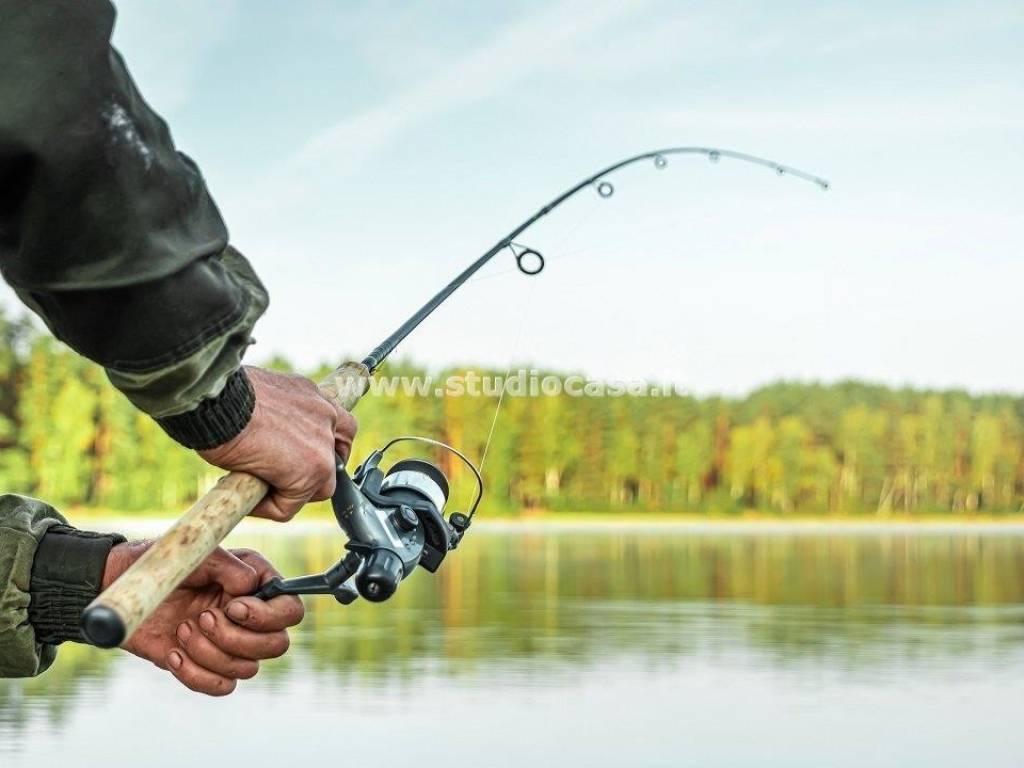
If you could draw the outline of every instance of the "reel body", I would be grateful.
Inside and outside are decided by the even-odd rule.
[[[423,437],[400,437],[375,450],[351,477],[339,459],[337,467],[337,488],[331,500],[335,518],[348,539],[345,546],[349,553],[325,573],[288,579],[276,578],[261,587],[254,595],[266,600],[281,594],[332,594],[341,604],[349,604],[359,596],[373,602],[381,602],[389,598],[418,565],[434,573],[450,551],[457,547],[469,526],[483,495],[483,484],[479,470],[460,452],[444,443]],[[433,464],[421,459],[406,459],[395,463],[385,472],[379,466],[387,450],[399,442],[417,442],[444,449],[457,457],[470,468],[477,482],[476,497],[468,513],[454,512],[445,520],[444,511],[449,495],[449,483],[443,472]]]

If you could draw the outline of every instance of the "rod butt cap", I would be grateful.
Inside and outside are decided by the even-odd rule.
[[[125,625],[120,616],[112,609],[103,605],[89,606],[83,613],[81,623],[82,630],[87,640],[94,645],[103,648],[111,648],[119,646],[125,640]]]

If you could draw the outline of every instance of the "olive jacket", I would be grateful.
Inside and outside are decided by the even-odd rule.
[[[176,149],[166,124],[144,101],[110,41],[116,13],[109,0],[0,0],[0,272],[24,303],[68,346],[104,367],[111,382],[183,446],[199,449],[217,446],[241,432],[253,412],[254,392],[240,364],[254,324],[269,303],[266,291],[244,257],[228,245],[228,233],[196,164]],[[11,495],[0,497],[0,676],[36,674],[52,660],[54,643],[77,638],[77,612],[97,591],[107,553],[115,538],[73,531],[53,508],[38,500]]]

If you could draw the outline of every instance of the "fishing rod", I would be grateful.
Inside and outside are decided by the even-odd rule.
[[[816,184],[823,190],[828,190],[831,184],[825,179],[773,161],[749,154],[717,148],[693,147],[674,147],[641,153],[613,164],[584,179],[558,196],[518,226],[477,259],[425,304],[361,361],[371,375],[413,330],[432,313],[474,274],[500,252],[507,248],[512,251],[520,271],[527,275],[535,275],[543,270],[545,263],[543,255],[535,249],[518,245],[514,240],[534,224],[586,188],[593,187],[602,198],[611,198],[616,188],[605,178],[623,168],[649,159],[661,171],[668,166],[667,155],[705,154],[711,162],[717,162],[723,157],[767,167],[781,176],[788,175]]]
[[[336,520],[348,538],[343,559],[323,573],[288,579],[276,578],[254,593],[267,600],[281,594],[329,594],[345,605],[360,597],[376,603],[388,599],[418,565],[433,573],[462,540],[483,498],[484,486],[480,469],[456,448],[426,437],[402,436],[373,452],[350,476],[339,458],[336,491],[331,500]],[[233,472],[225,476],[83,612],[82,627],[87,639],[102,647],[119,646],[218,545],[270,490],[264,481],[247,473]],[[371,376],[407,336],[496,255],[508,248],[522,274],[538,275],[546,264],[540,251],[515,242],[522,233],[582,190],[593,187],[601,198],[611,198],[616,190],[608,177],[624,167],[650,160],[658,171],[667,168],[669,155],[705,155],[712,163],[727,158],[766,167],[781,176],[790,175],[828,190],[828,180],[761,157],[723,149],[699,147],[675,147],[641,153],[613,164],[578,182],[532,215],[473,262],[360,361],[344,363],[317,386],[323,396],[337,406],[351,411],[368,389]],[[399,443],[413,443],[449,452],[468,467],[476,483],[474,499],[467,511],[444,514],[450,493],[448,478],[436,465],[422,458],[402,459],[384,470],[380,466],[388,450]]]

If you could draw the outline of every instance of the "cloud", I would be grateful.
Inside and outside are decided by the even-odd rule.
[[[486,98],[538,73],[567,49],[607,28],[615,22],[642,9],[645,3],[634,0],[605,0],[587,4],[583,13],[579,2],[562,2],[507,26],[487,43],[451,63],[437,74],[371,108],[345,118],[310,138],[288,163],[292,167],[321,166],[328,161],[335,175],[351,170],[396,139],[401,133],[429,116]]]

